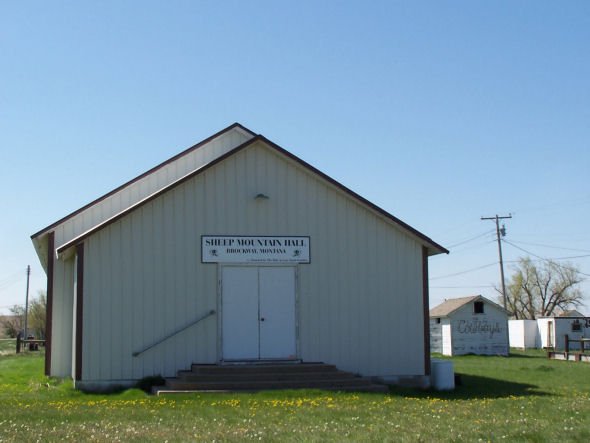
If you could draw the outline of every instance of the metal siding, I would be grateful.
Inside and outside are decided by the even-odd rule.
[[[442,353],[442,322],[437,322],[437,318],[431,318],[430,321],[430,351],[437,353]]]
[[[493,306],[484,302],[484,314],[473,314],[473,302],[470,302],[453,313],[451,317],[452,351],[452,355],[476,354],[485,355],[507,355],[509,350],[508,337],[508,321],[506,313],[497,309]],[[490,335],[488,332],[460,332],[459,327],[461,321],[469,323],[478,322],[487,322],[487,324],[497,326],[500,330]]]
[[[117,193],[99,202],[55,227],[55,247],[57,248],[83,232],[151,194],[163,186],[200,167],[252,137],[239,130],[233,130],[226,133],[142,179],[131,184]],[[72,342],[74,321],[73,278],[73,259],[56,260],[54,266],[54,280],[53,333],[54,341],[51,358],[51,375],[60,376],[67,376],[72,374]],[[134,278],[133,285],[125,280],[124,287],[117,289],[119,295],[100,305],[95,317],[108,324],[112,321],[116,333],[123,336],[134,335],[144,336],[145,329],[152,331],[152,327],[141,328],[137,321],[125,323],[121,327],[118,316],[120,312],[129,312],[129,300],[124,298],[120,293],[130,291],[134,293],[141,290],[143,285],[140,279]],[[134,373],[143,373],[142,366],[122,360],[124,368],[117,367],[120,357],[112,366],[112,373],[128,373],[131,367]],[[95,371],[91,378],[109,377],[109,372],[91,365],[86,365],[84,370]],[[143,266],[123,262],[121,265],[126,271],[135,265],[135,271],[144,270]],[[133,235],[133,240],[128,243],[133,244],[135,249],[140,248],[137,236]],[[101,292],[101,282],[95,282],[94,289]],[[130,236],[128,228],[121,240]],[[113,272],[111,267],[103,270],[108,273]],[[134,318],[141,316],[141,312],[135,312]],[[111,257],[116,264],[118,257]],[[84,306],[85,313],[91,309]],[[95,260],[94,266],[100,266]],[[115,316],[114,322],[109,316]],[[108,352],[104,358],[110,358]],[[103,327],[95,324],[94,328]],[[101,262],[101,266],[108,266]]]
[[[73,296],[73,260],[70,259],[65,261],[61,260],[55,260],[54,265],[54,290],[52,332],[51,369],[51,376],[66,377],[71,375],[72,341]]]
[[[588,333],[588,329],[584,327],[585,321],[581,321],[582,326],[580,331],[572,331],[572,325],[574,321],[579,319],[567,317],[556,317],[554,320],[556,348],[557,350],[565,349],[565,335],[567,334],[571,340],[578,340],[585,337]],[[569,342],[570,350],[580,350],[580,343],[576,342]]]
[[[382,217],[294,162],[259,144],[254,144],[149,203],[130,215],[88,238],[86,251],[85,314],[93,319],[84,325],[92,330],[85,334],[84,378],[88,380],[112,380],[135,379],[154,374],[174,376],[177,370],[187,368],[194,362],[212,363],[217,360],[217,317],[213,316],[135,359],[131,354],[211,309],[217,309],[217,266],[200,263],[200,234],[281,235],[309,235],[311,239],[311,265],[299,265],[299,293],[298,297],[300,357],[307,361],[318,360],[336,364],[343,369],[368,375],[423,375],[422,268],[421,245]],[[269,200],[254,200],[257,193],[269,195]]]
[[[441,320],[442,328],[442,343],[443,355],[449,356],[453,355],[453,346],[452,327],[450,319],[446,318]]]
[[[536,320],[537,322],[539,334],[538,335],[538,340],[539,348],[544,348],[548,347],[548,337],[549,321],[553,321],[553,319],[544,318],[540,318]]]
[[[537,340],[538,330],[536,320],[508,320],[509,332],[509,343],[510,347],[525,349],[538,348]]]
[[[509,336],[509,343],[510,347],[522,349],[527,349],[526,343],[526,339],[525,320],[508,320]]]

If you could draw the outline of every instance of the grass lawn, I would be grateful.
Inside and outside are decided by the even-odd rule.
[[[13,354],[15,353],[16,344],[16,340],[14,339],[0,339],[0,356],[4,355]]]
[[[44,378],[42,352],[0,357],[0,441],[223,441],[259,440],[269,441],[480,441],[587,442],[590,438],[590,364],[547,360],[542,352],[513,353],[509,358],[465,356],[453,359],[456,372],[462,373],[462,384],[453,392],[443,393],[396,389],[390,394],[362,394],[313,391],[282,391],[253,394],[204,394],[151,397],[138,390],[109,395],[91,395],[73,391],[71,382]]]

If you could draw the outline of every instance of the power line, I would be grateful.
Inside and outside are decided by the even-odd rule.
[[[577,199],[555,201],[541,206],[534,207],[524,208],[516,212],[535,212],[542,211],[549,208],[561,207],[565,206],[578,205],[590,202],[590,195],[585,197],[575,198]]]
[[[17,306],[22,307],[25,305],[19,304],[11,304],[13,305],[8,305],[0,306],[0,309],[5,308],[12,308],[13,306]]]
[[[459,242],[451,245],[448,245],[447,248],[448,249],[458,246],[459,246],[472,241],[480,238],[489,234],[493,232],[493,230],[489,230],[485,232],[484,232],[473,237]]]
[[[2,283],[0,283],[0,291],[2,291],[18,283],[20,283],[19,282],[21,278],[19,275],[11,280],[6,280]]]
[[[477,244],[466,247],[461,248],[456,250],[454,249],[451,251],[453,255],[453,256],[457,256],[458,254],[476,249],[481,249],[482,247],[495,242],[495,240],[491,239],[493,240],[485,240],[487,241],[477,243]]]
[[[479,288],[494,288],[494,286],[492,285],[473,285],[471,286],[430,286],[430,288],[437,289],[460,289]]]
[[[430,278],[429,280],[434,280],[446,278],[450,277],[464,274],[472,272],[492,266],[494,266],[498,264],[498,262],[493,262],[495,263],[490,263],[485,265],[459,272],[451,274],[440,276]]]
[[[564,250],[568,250],[582,252],[589,252],[590,254],[590,250],[574,248],[562,247],[551,245],[541,244],[537,243],[529,242],[518,241],[512,240],[513,243],[521,244],[530,245],[549,248]]]
[[[22,271],[19,271],[0,279],[0,285],[7,281],[11,280],[15,278],[20,278],[22,274]]]
[[[575,258],[573,257],[569,257],[550,259],[540,256],[522,248],[506,240],[501,240],[504,242],[510,245],[515,248],[520,250],[541,260],[547,262],[564,259]],[[559,265],[564,268],[576,271],[578,273],[586,276],[590,276],[590,274],[585,273],[575,268],[569,267],[570,266]]]
[[[582,255],[572,256],[562,257],[552,258],[552,260],[567,260],[574,259],[585,258],[590,257],[590,254],[584,254],[586,255]]]
[[[445,234],[459,230],[465,230],[466,227],[469,226],[476,224],[474,220],[469,220],[471,221],[462,224],[456,225],[456,224],[451,227],[440,232],[439,231],[439,235]]]

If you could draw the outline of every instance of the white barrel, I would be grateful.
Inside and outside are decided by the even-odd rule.
[[[435,359],[431,361],[431,381],[432,387],[436,390],[453,390],[455,386],[453,362],[449,360],[439,360]]]

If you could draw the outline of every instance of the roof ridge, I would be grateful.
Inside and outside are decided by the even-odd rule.
[[[384,216],[400,226],[407,231],[432,247],[448,254],[448,250],[435,242],[428,237],[378,206],[374,204],[321,171],[265,137],[259,134],[244,142],[199,168],[191,172],[171,183],[109,218],[57,248],[57,252],[61,253],[73,246],[104,227],[118,220],[137,208],[163,194],[173,188],[219,163],[255,142],[260,141],[314,173],[373,210]]]

